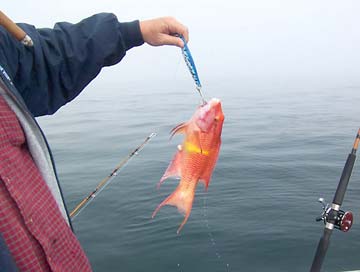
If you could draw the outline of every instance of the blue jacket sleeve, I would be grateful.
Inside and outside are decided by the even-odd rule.
[[[97,76],[102,67],[116,64],[125,56],[127,49],[144,44],[138,21],[119,23],[114,14],[102,13],[87,18],[76,24],[62,22],[55,25],[53,29],[37,29],[33,26],[26,24],[19,24],[29,35],[33,40],[34,44],[33,48],[26,47],[11,37],[4,29],[0,29],[0,62],[13,80],[14,84],[23,98],[29,109],[34,116],[52,114],[62,106],[76,97],[86,86],[89,82]]]

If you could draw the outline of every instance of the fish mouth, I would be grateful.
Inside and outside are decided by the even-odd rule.
[[[216,98],[212,98],[211,100],[199,106],[202,107],[206,107],[211,108],[218,105],[218,104],[222,104],[221,103],[220,99]]]
[[[221,103],[220,99],[216,98],[212,98],[208,103],[209,107],[212,108],[210,107],[215,107],[219,105],[221,105]]]
[[[213,101],[215,103],[220,103],[221,102],[220,99],[216,98],[212,98],[211,101]]]

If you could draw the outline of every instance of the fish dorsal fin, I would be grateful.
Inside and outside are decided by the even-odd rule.
[[[171,135],[170,139],[171,138],[176,134],[186,133],[185,132],[185,131],[187,127],[187,122],[182,122],[184,123],[181,123],[175,127],[171,130]]]

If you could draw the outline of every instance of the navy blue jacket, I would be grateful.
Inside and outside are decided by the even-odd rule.
[[[31,25],[25,24],[19,24],[32,39],[35,47],[26,47],[12,37],[4,28],[0,27],[0,63],[12,80],[15,86],[33,115],[38,116],[52,114],[62,106],[76,97],[86,86],[89,82],[97,76],[102,67],[117,64],[125,55],[127,50],[135,46],[141,46],[144,42],[140,31],[139,22],[119,23],[114,14],[102,13],[87,18],[76,24],[62,22],[55,25],[53,29],[44,28],[38,29]]]

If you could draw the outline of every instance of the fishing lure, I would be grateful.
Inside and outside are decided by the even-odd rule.
[[[196,67],[190,51],[185,39],[182,35],[179,35],[179,36],[182,40],[184,44],[184,46],[182,49],[182,54],[184,58],[186,64],[195,82],[196,88],[200,95],[202,100],[203,104],[206,104],[206,100],[205,100],[201,90],[202,90],[202,86],[200,81]]]

